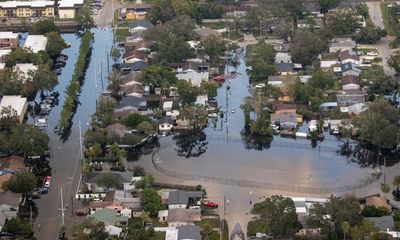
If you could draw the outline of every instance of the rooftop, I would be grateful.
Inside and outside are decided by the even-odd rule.
[[[28,36],[25,42],[24,47],[25,48],[32,49],[30,50],[34,53],[38,53],[40,51],[44,51],[46,47],[47,43],[47,37],[43,35],[28,35]]]
[[[0,39],[11,39],[18,38],[19,36],[19,34],[18,33],[14,33],[10,31],[3,31],[5,32],[0,32]]]
[[[78,5],[82,5],[84,4],[84,0],[61,0],[59,3],[59,8],[72,8],[77,6]]]
[[[25,114],[24,113],[25,106],[27,102],[27,98],[22,97],[19,95],[12,95],[10,96],[3,96],[0,103],[0,111],[4,108],[10,107],[14,109],[17,113],[17,115]]]
[[[11,8],[24,7],[41,8],[54,6],[54,1],[7,1],[3,2],[0,2],[0,8]]]
[[[178,208],[176,209],[169,209],[168,212],[168,222],[179,222],[192,223],[196,221],[201,221],[201,210],[199,209],[182,209]]]
[[[201,240],[200,227],[200,226],[187,225],[177,226],[178,232],[178,240],[188,240],[186,239],[195,240]]]
[[[200,198],[202,197],[204,193],[200,191],[186,191],[177,190],[169,192],[168,203],[168,205],[179,204],[188,204],[189,197],[190,198]]]

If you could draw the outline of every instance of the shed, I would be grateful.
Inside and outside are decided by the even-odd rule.
[[[173,106],[173,101],[165,101],[163,104],[163,111],[171,111]]]

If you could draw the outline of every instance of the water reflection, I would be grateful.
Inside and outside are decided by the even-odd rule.
[[[173,136],[173,140],[175,140],[176,147],[176,151],[178,156],[187,158],[194,157],[198,157],[206,152],[208,143],[206,140],[207,136],[204,131],[200,128],[194,128],[194,129],[178,133],[177,133]]]

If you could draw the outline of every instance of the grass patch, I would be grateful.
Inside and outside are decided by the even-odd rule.
[[[328,54],[323,54],[322,56],[322,60],[328,61],[330,60],[334,61],[332,60],[337,60],[338,58],[338,54],[336,53],[326,53]]]
[[[116,39],[118,42],[122,42],[125,41],[125,38],[131,35],[129,31],[129,29],[117,29],[116,32]]]
[[[393,24],[391,17],[390,10],[386,3],[381,3],[380,6],[380,8],[383,19],[384,26],[386,31],[387,31],[388,35],[392,36],[396,35],[395,27]]]
[[[225,38],[227,38],[231,40],[238,40],[243,38],[243,34],[239,33],[241,32],[235,31],[229,31],[229,34],[228,33],[228,32],[221,33],[223,34],[221,35]],[[229,35],[229,37],[227,36]]]
[[[196,224],[194,225],[197,225],[201,227],[203,227],[203,226],[208,224],[213,228],[219,228],[220,224],[220,219],[218,218],[216,219],[203,219],[202,221],[194,223]]]
[[[216,30],[224,28],[227,26],[225,22],[208,22],[204,23],[204,22],[200,25],[202,26],[211,28]]]
[[[154,236],[153,236],[149,239],[154,240],[164,240],[165,238],[165,232],[156,232],[155,231]]]

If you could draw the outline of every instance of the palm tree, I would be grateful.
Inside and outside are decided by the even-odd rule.
[[[346,239],[346,234],[348,234],[350,230],[350,224],[346,221],[345,221],[341,223],[341,228],[343,232],[344,236],[344,240]]]
[[[92,145],[89,149],[89,155],[91,161],[92,159],[97,157],[102,153],[102,149],[100,145],[96,143],[97,144]]]
[[[117,155],[120,150],[119,146],[115,141],[115,143],[109,146],[109,152],[112,156],[113,157],[117,157]]]

